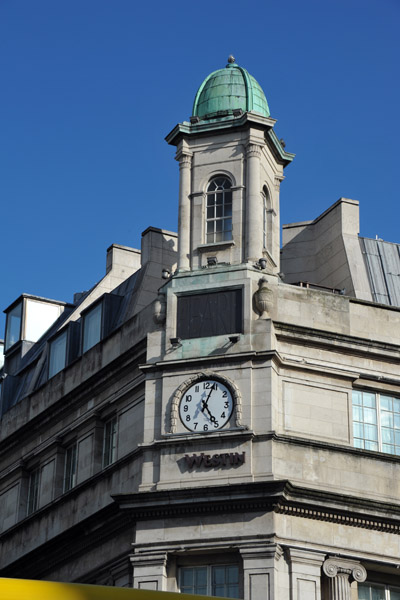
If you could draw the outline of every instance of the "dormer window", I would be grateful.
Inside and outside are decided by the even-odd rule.
[[[112,330],[115,324],[122,298],[121,296],[106,293],[93,305],[87,309],[82,314],[83,326],[82,343],[82,352],[84,353],[94,346],[108,335]]]
[[[102,310],[104,304],[100,303],[95,306],[95,307],[85,314],[83,324],[83,352],[85,352],[91,348],[99,342],[101,338]]]
[[[9,307],[4,311],[7,316],[5,342],[5,353],[19,341],[34,343],[38,341],[41,337],[51,326],[63,312],[66,306],[65,302],[59,302],[25,294],[23,294]]]
[[[5,342],[5,350],[7,350],[17,342],[21,339],[22,310],[22,300],[13,308],[8,312],[7,317],[6,329]]]
[[[79,353],[79,343],[80,339],[79,335],[80,331],[80,322],[72,321],[65,326],[62,330],[49,339],[49,350],[48,373],[48,377],[51,378],[62,370],[74,360],[76,359]]]
[[[232,240],[232,199],[231,182],[225,177],[217,177],[212,179],[207,188],[206,215],[206,243],[212,243]]]
[[[62,334],[58,335],[50,344],[49,357],[49,378],[52,377],[60,371],[66,366],[67,340],[67,331],[65,330]]]

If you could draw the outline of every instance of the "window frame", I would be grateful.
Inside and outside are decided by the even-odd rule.
[[[68,329],[64,328],[62,331],[58,332],[58,334],[49,340],[49,348],[48,371],[48,379],[52,378],[60,372],[67,366],[68,362],[68,356],[69,340]],[[64,364],[61,368],[54,372],[51,372],[52,356],[52,348],[54,344],[64,336],[65,336]]]
[[[204,234],[205,244],[210,245],[221,243],[229,243],[233,241],[233,205],[232,180],[225,174],[212,176],[208,183],[205,196],[205,232]],[[229,184],[229,188],[215,182],[218,180],[223,180]],[[222,206],[222,216],[217,216],[217,206]],[[228,214],[225,216],[225,207],[230,206],[230,215],[228,210]],[[222,195],[222,203],[217,203],[217,197]],[[230,221],[230,229],[225,229],[225,223]],[[213,209],[213,216],[209,218],[209,209]],[[209,224],[213,223],[213,232],[209,231]],[[217,223],[221,223],[221,230],[217,232]],[[228,193],[230,196],[230,202],[225,199]],[[211,197],[214,196],[214,201],[211,205]],[[214,185],[216,189],[210,189]],[[229,237],[225,236],[229,233]]]
[[[384,392],[378,392],[368,389],[354,388],[352,391],[352,430],[353,446],[358,449],[381,453],[400,457],[400,398]],[[388,441],[383,439],[383,435],[386,430],[393,432],[393,441]],[[374,396],[374,406],[367,406],[368,399],[364,402],[364,395]],[[376,428],[376,438],[366,436],[364,432],[372,430],[372,428]],[[392,410],[386,409],[383,405],[383,399],[391,400]],[[387,415],[392,415],[392,425],[383,422]],[[362,420],[355,418],[356,413],[362,414]],[[363,436],[357,435],[357,428],[363,432]],[[356,394],[361,401],[355,402]],[[375,417],[374,422],[371,418],[373,413]],[[397,410],[393,409],[397,403]],[[390,416],[386,417],[390,421]],[[397,421],[397,427],[394,425]],[[387,448],[391,446],[392,450]]]
[[[84,354],[106,338],[113,331],[119,312],[122,303],[123,297],[117,294],[108,293],[104,293],[101,297],[96,299],[94,302],[81,312],[81,339],[80,348],[81,354]],[[95,343],[88,347],[85,347],[85,322],[88,317],[93,311],[97,310],[100,305],[100,327],[99,338]]]
[[[219,562],[219,561],[214,564],[196,564],[178,565],[178,587],[180,592],[197,595],[206,595],[212,597],[239,598],[241,597],[241,572],[240,565],[236,562]],[[226,577],[224,580],[224,592],[217,592],[215,588],[216,584],[214,581],[214,574],[217,568],[237,568],[237,582],[231,584],[236,586],[237,595],[231,596],[227,595],[226,586],[227,586]],[[194,570],[206,569],[206,586],[205,584],[206,591],[195,592],[195,585],[191,586],[183,586],[182,579],[184,570],[190,570],[190,569]],[[184,588],[191,588],[189,589],[182,589]]]
[[[19,298],[14,304],[14,306],[10,307],[7,312],[6,319],[5,333],[4,348],[4,354],[14,347],[22,338],[23,325],[24,311],[24,298]],[[19,328],[18,339],[11,343],[9,343],[9,336],[11,328],[11,323],[12,313],[19,309],[20,314],[19,317]]]
[[[107,467],[116,462],[117,458],[117,452],[118,430],[118,420],[116,414],[110,418],[104,423],[103,436],[102,459],[102,467],[103,469]],[[107,427],[112,425],[114,423],[114,427],[110,435],[107,438]],[[107,440],[113,440],[110,446],[106,449]]]
[[[77,440],[66,447],[65,453],[64,464],[63,492],[64,494],[74,488],[77,484],[77,478],[78,456],[78,447]],[[70,472],[67,479],[67,467],[69,459],[69,456],[72,456],[72,469],[68,469]]]
[[[38,510],[39,506],[40,487],[41,481],[41,471],[40,466],[36,468],[31,470],[29,475],[26,511],[27,516],[31,515]]]
[[[381,582],[375,581],[366,581],[358,584],[357,597],[359,597],[360,588],[365,588],[369,587],[370,592],[367,600],[371,600],[371,588],[378,588],[382,589],[384,598],[386,600],[391,600],[391,591],[393,591],[400,595],[400,586],[393,585]],[[366,599],[361,599],[364,600]]]

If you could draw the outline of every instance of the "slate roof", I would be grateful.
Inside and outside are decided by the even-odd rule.
[[[361,237],[359,239],[366,266],[370,284],[373,301],[383,304],[395,306],[400,306],[400,244],[387,242],[380,239],[372,239]]]

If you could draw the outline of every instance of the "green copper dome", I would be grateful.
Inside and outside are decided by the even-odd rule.
[[[212,73],[204,80],[197,93],[194,102],[192,115],[204,119],[212,119],[232,115],[234,110],[240,109],[244,112],[255,112],[267,118],[270,114],[268,104],[264,93],[261,87],[255,79],[243,68],[237,65],[234,58],[230,55],[226,68],[218,70]]]

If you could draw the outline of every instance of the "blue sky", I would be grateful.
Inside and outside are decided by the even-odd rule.
[[[0,178],[2,265],[0,304],[2,311],[23,292],[71,302],[73,293],[89,288],[104,275],[106,249],[112,242],[140,248],[141,232],[149,225],[177,231],[178,166],[164,136],[179,122],[189,119],[196,90],[206,75],[224,66],[230,53],[258,80],[266,93],[278,137],[285,138],[287,151],[297,154],[281,187],[281,222],[312,220],[342,196],[360,200],[361,234],[398,242],[398,170],[400,127],[399,112],[400,4],[398,0],[268,0],[213,2],[106,0],[0,0]],[[4,331],[4,314],[0,316],[0,338]]]

